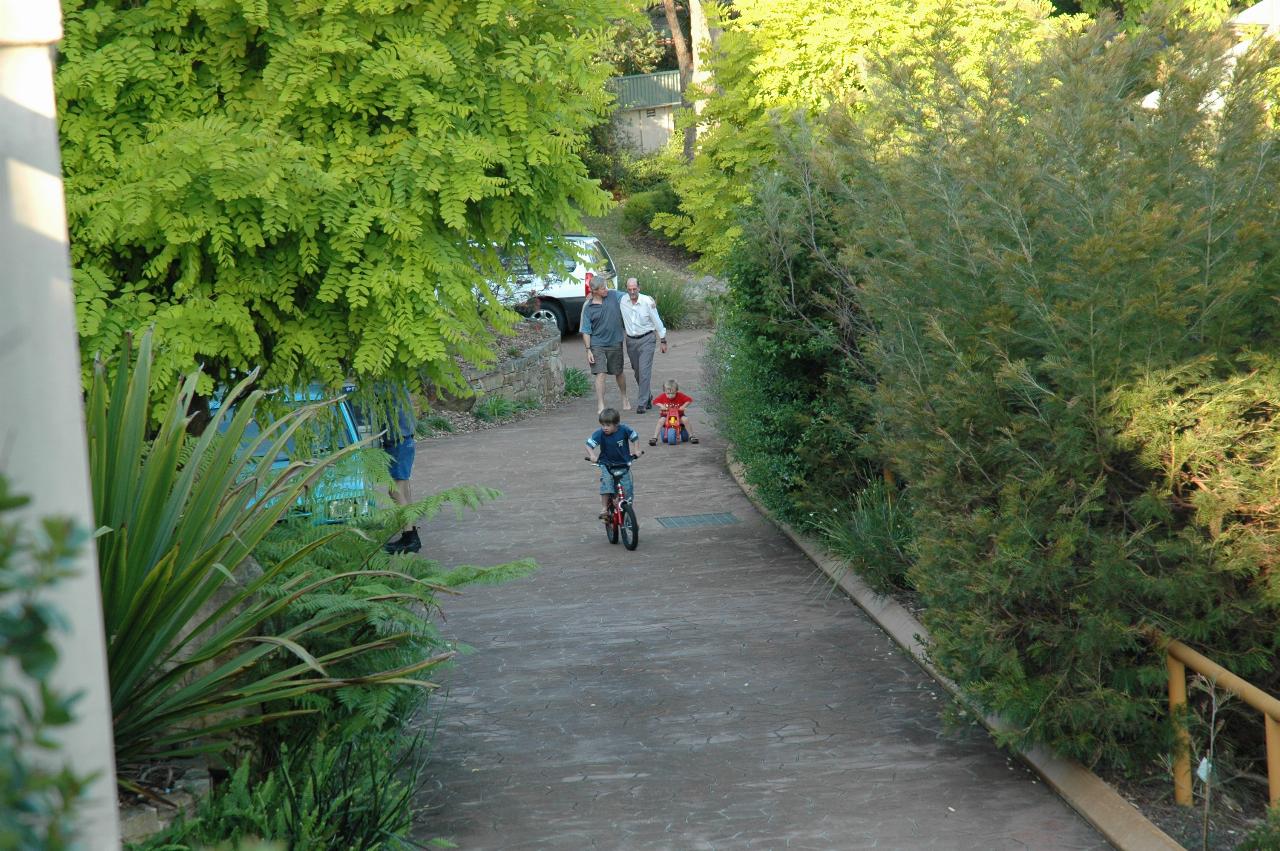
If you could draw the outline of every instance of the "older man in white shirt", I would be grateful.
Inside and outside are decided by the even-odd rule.
[[[637,279],[633,277],[626,281],[627,294],[621,301],[621,310],[626,336],[626,353],[636,378],[636,413],[642,413],[652,406],[651,377],[655,346],[659,344],[663,353],[667,351],[666,329],[662,322],[655,301],[652,297],[640,293]]]

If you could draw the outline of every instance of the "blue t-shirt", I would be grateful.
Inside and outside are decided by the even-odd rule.
[[[620,423],[617,430],[612,434],[606,435],[602,428],[595,431],[586,441],[587,445],[593,448],[600,447],[600,452],[598,460],[612,466],[625,466],[630,463],[632,452],[628,443],[638,442],[639,435],[636,431],[624,423]]]

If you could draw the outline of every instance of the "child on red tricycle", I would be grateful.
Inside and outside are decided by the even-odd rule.
[[[672,445],[683,442],[699,443],[698,438],[690,435],[685,414],[688,405],[693,401],[691,397],[679,391],[678,383],[674,380],[667,380],[663,385],[664,392],[653,399],[653,404],[659,408],[660,413],[654,436],[649,441],[649,446],[656,446],[660,438],[664,442]]]

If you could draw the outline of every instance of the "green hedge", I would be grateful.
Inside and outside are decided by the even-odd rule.
[[[748,235],[733,254],[726,273],[729,288],[720,305],[707,360],[713,412],[751,482],[769,507],[793,521],[809,525],[859,491],[874,472],[864,437],[869,410],[868,385],[856,351],[859,332],[823,317],[820,306],[829,299],[832,282],[824,269],[803,253],[778,257],[764,231],[782,226],[778,221],[757,220],[747,224]],[[782,187],[771,185],[771,210],[787,209],[796,200]]]
[[[984,706],[1012,720],[1011,740],[1043,743],[1088,762],[1134,765],[1168,750],[1163,662],[1145,634],[1149,626],[1183,639],[1273,692],[1280,688],[1274,660],[1280,647],[1277,512],[1280,501],[1280,320],[1275,283],[1280,276],[1280,140],[1271,118],[1278,95],[1276,44],[1255,45],[1224,85],[1229,34],[1181,31],[1172,23],[1121,36],[1106,23],[1034,46],[1011,44],[977,67],[958,64],[959,50],[945,38],[869,66],[868,98],[857,115],[833,114],[818,148],[796,133],[782,145],[778,184],[757,193],[730,277],[729,316],[712,348],[722,415],[754,482],[793,518],[830,496],[832,452],[811,451],[841,418],[864,429],[866,457],[895,471],[912,508],[909,580],[926,605],[934,660]],[[834,339],[845,343],[806,361],[796,353]],[[1145,112],[1138,102],[1159,86],[1161,109]],[[735,379],[724,364],[746,362]],[[859,445],[848,436],[826,448]]]

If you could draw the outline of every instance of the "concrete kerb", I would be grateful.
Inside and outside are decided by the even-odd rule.
[[[1042,777],[1051,788],[1120,851],[1177,851],[1184,848],[1144,816],[1114,789],[1078,762],[1054,755],[1044,746],[1015,750],[1021,758]],[[757,510],[772,522],[928,673],[965,706],[972,708],[972,703],[956,684],[938,672],[928,658],[925,648],[929,638],[927,629],[905,608],[891,598],[879,595],[817,544],[772,514],[759,500],[752,487],[745,480],[742,467],[727,454],[726,459],[731,475]],[[993,733],[1010,731],[1013,725],[999,716],[976,713]]]

